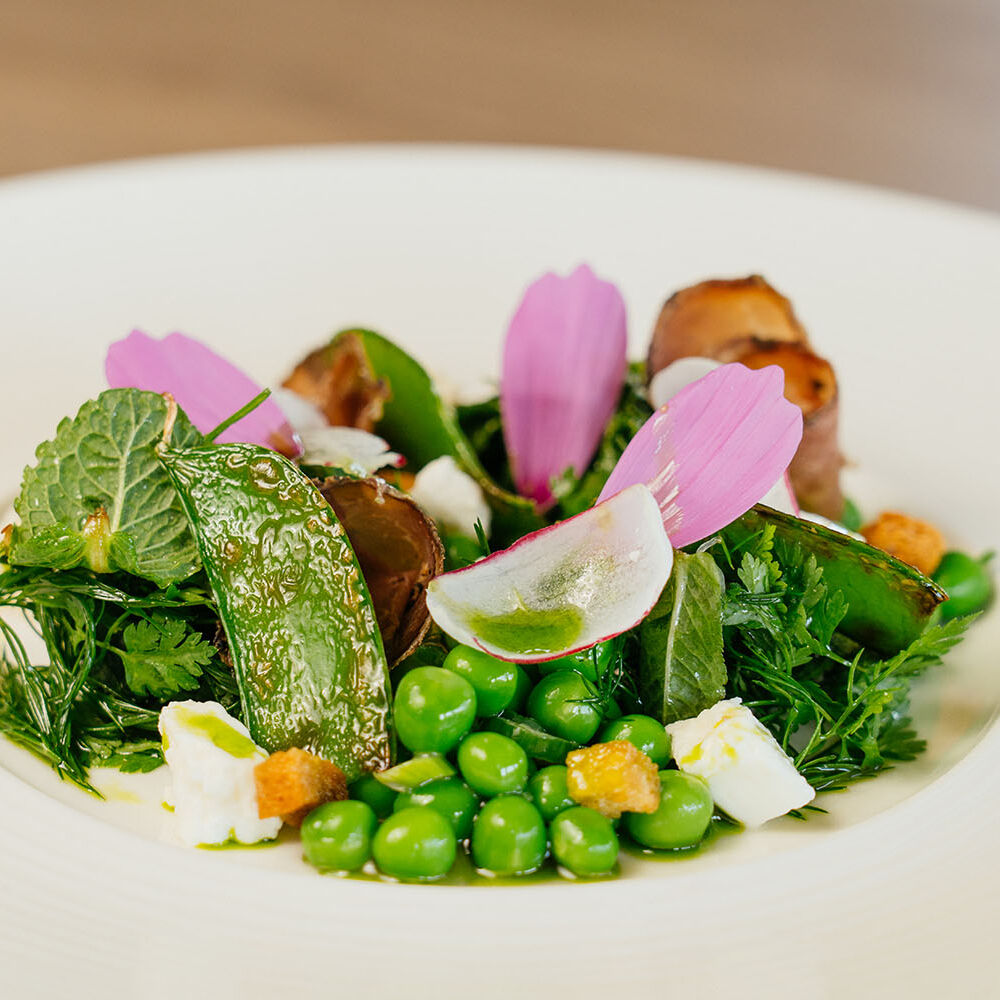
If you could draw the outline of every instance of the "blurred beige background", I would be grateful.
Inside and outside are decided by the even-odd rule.
[[[0,0],[0,175],[114,158],[233,146],[371,140],[457,140],[613,147],[775,166],[886,185],[1000,210],[1000,0],[746,0],[726,3],[715,0],[507,0],[495,3],[453,0],[284,0],[130,0]]]

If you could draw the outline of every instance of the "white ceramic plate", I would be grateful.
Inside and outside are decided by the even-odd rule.
[[[242,153],[124,164],[20,179],[0,184],[0,496],[15,493],[21,467],[62,416],[101,388],[104,346],[137,326],[159,335],[179,328],[224,350],[266,383],[337,327],[361,323],[382,330],[454,379],[496,371],[500,335],[525,283],[547,268],[566,270],[582,260],[620,284],[629,305],[633,353],[640,355],[663,297],[695,279],[761,272],[791,297],[817,346],[838,368],[851,491],[869,511],[890,503],[941,524],[957,547],[998,548],[997,291],[1000,286],[1000,220],[945,205],[782,174],[663,159],[534,150],[376,147]],[[783,819],[682,863],[629,863],[617,882],[493,887],[404,886],[321,878],[299,861],[294,842],[266,851],[198,852],[174,847],[156,786],[105,774],[106,803],[87,797],[7,743],[0,750],[0,996],[203,996],[505,996],[567,990],[566,995],[719,996],[734,988],[749,996],[955,996],[998,989],[993,957],[1000,878],[1000,731],[990,725],[1000,703],[1000,628],[995,612],[916,694],[916,716],[931,745],[922,759],[821,803],[831,811],[804,824]]]

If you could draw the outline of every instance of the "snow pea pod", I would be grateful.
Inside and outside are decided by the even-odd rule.
[[[892,656],[915,640],[926,629],[934,610],[946,597],[940,587],[913,567],[862,541],[812,522],[757,505],[720,532],[730,550],[735,550],[751,536],[771,527],[778,552],[798,549],[814,556],[830,589],[841,591],[849,602],[849,610],[838,628],[858,643],[874,648],[884,656]]]
[[[246,444],[223,444],[173,450],[161,446],[158,456],[178,491],[195,536],[229,644],[241,698],[244,720],[255,742],[272,751],[300,746],[338,764],[350,781],[367,771],[385,768],[391,763],[388,668],[370,596],[344,529],[323,497],[292,463],[268,449]]]

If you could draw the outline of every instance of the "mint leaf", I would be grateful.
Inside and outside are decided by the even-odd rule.
[[[14,507],[22,522],[12,531],[10,563],[65,570],[82,565],[98,573],[122,571],[154,581],[160,587],[189,578],[199,566],[197,548],[178,496],[154,451],[162,435],[167,415],[167,402],[158,394],[132,389],[114,389],[83,405],[75,418],[62,420],[53,440],[41,444],[36,451],[37,465],[26,469],[20,494]],[[178,413],[171,442],[180,449],[197,443],[201,436],[182,413]]]
[[[707,552],[690,555],[676,551],[673,572],[658,604],[640,626],[640,697],[645,710],[665,723],[692,717],[724,698],[727,675],[723,657],[722,612],[724,585],[722,574],[711,555]]]
[[[166,700],[180,692],[196,689],[204,668],[214,656],[214,647],[179,619],[155,613],[150,620],[138,620],[128,625],[122,633],[125,650],[115,649],[124,666],[126,684],[137,694],[148,694]]]

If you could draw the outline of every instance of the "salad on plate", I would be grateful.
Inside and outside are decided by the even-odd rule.
[[[529,286],[509,322],[497,387],[444,387],[399,345],[369,329],[344,330],[296,364],[277,390],[263,390],[228,360],[179,332],[158,340],[138,331],[112,345],[105,360],[109,388],[63,421],[35,453],[0,545],[0,733],[48,761],[62,777],[92,792],[91,769],[169,770],[175,837],[188,846],[267,844],[297,828],[305,859],[323,872],[364,872],[402,881],[444,880],[464,862],[486,879],[551,871],[576,879],[614,876],[620,850],[683,856],[724,830],[755,829],[788,814],[805,819],[825,794],[914,757],[923,747],[907,712],[911,680],[939,662],[993,595],[988,559],[950,550],[936,527],[894,510],[866,520],[841,490],[837,379],[784,297],[760,277],[699,282],[666,300],[644,361],[628,362],[625,302],[617,288],[582,265],[566,277],[548,273]],[[47,653],[35,656],[32,630]]]

